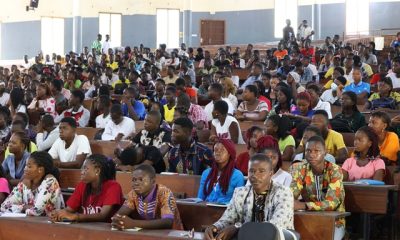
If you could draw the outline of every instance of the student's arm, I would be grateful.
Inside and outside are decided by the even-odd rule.
[[[348,152],[346,147],[339,149],[337,151],[336,163],[338,164],[342,163],[346,160],[348,156]]]
[[[199,198],[203,200],[204,201],[205,201],[207,196],[205,196],[204,191],[205,183],[209,173],[210,173],[210,170],[206,170],[204,171],[203,171],[200,182],[200,185],[198,191],[197,198]]]
[[[209,140],[210,142],[214,142],[216,141],[218,137],[217,135],[215,126],[212,124],[211,123],[211,128]]]
[[[127,103],[127,105],[129,117],[133,119],[135,121],[139,121],[140,119],[139,115],[138,115],[134,109],[132,104],[131,101],[127,101],[126,105]]]
[[[293,196],[295,200],[297,200],[301,194],[301,193],[303,189],[303,177],[301,173],[303,171],[301,171],[303,164],[300,163],[293,167],[292,176],[292,181],[290,187],[291,191],[293,192]]]
[[[230,126],[229,125],[229,130],[230,136],[232,141],[237,144],[238,143],[239,133],[239,127],[237,123],[236,122],[232,122]]]
[[[385,171],[386,170],[380,169],[378,170],[376,170],[373,177],[373,180],[384,181]]]
[[[269,222],[273,224],[279,228],[285,229],[288,224],[292,221],[294,212],[293,210],[294,200],[293,195],[290,189],[286,188],[284,188],[284,190],[285,194],[281,194],[281,198],[275,198],[275,202],[274,206],[275,206],[274,212],[270,219],[269,218]]]
[[[112,130],[111,127],[112,121],[110,121],[105,127],[104,131],[101,137],[101,140],[106,141],[111,141],[115,140],[115,138],[112,134]]]
[[[69,162],[60,162],[59,158],[54,160],[55,165],[59,168],[67,168],[78,169],[82,167],[83,163],[86,158],[87,154],[80,154],[76,156],[75,161]]]
[[[286,161],[291,162],[294,154],[295,149],[294,146],[289,145],[288,147],[287,145],[282,154],[282,161]]]
[[[23,202],[23,186],[18,186],[20,187],[15,187],[10,194],[4,201],[1,205],[1,207],[0,211],[3,212],[11,212],[18,213],[22,212],[23,209],[25,204]],[[20,183],[21,185],[23,184],[21,183]]]
[[[38,150],[39,151],[43,151],[48,149],[52,147],[52,146],[58,138],[59,137],[58,134],[51,132],[45,140],[44,138],[44,134],[42,133],[38,133],[36,137],[36,143]]]
[[[343,180],[344,181],[348,181],[349,177],[348,172],[342,168]]]
[[[25,211],[28,216],[40,216],[44,213],[47,208],[52,207],[50,206],[56,207],[57,201],[59,201],[58,197],[62,197],[61,195],[57,194],[58,187],[58,183],[54,177],[50,177],[52,178],[45,178],[41,184],[41,191],[38,193],[35,199],[34,205],[27,209]],[[43,187],[42,185],[46,185]]]
[[[116,214],[113,218],[112,226],[115,228],[120,229],[132,229],[136,227],[146,229],[171,229],[173,224],[173,219],[167,218],[158,219],[152,220],[139,220],[133,219],[126,215],[122,215]]]
[[[265,109],[265,111],[260,111],[258,115],[253,117],[254,116],[249,116],[251,117],[247,116],[245,118],[245,120],[252,121],[264,121],[266,118],[268,113]]]
[[[95,214],[82,214],[78,213],[73,209],[69,207],[65,209],[52,213],[50,217],[52,221],[56,221],[60,222],[66,219],[71,221],[84,222],[106,222],[111,214],[114,207],[114,206],[110,205],[106,205],[102,207],[100,212]]]

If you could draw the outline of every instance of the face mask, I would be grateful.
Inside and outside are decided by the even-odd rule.
[[[332,83],[331,85],[331,89],[334,90],[336,90],[338,86],[336,85],[338,84]]]

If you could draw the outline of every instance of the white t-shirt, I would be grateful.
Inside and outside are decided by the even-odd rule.
[[[207,116],[207,120],[210,121],[214,120],[213,119],[212,113],[214,106],[214,104],[212,100],[211,102],[206,105],[204,109],[205,112]],[[223,98],[221,99],[228,103],[228,114],[234,115],[234,108],[231,102],[227,98]]]
[[[289,188],[292,181],[292,175],[285,171],[280,168],[272,177],[272,180],[276,183],[278,183]]]
[[[105,127],[110,120],[111,122],[111,114],[109,113],[104,119],[104,116],[103,118],[104,114],[99,114],[101,115],[97,116],[95,120],[96,124],[96,128],[105,128]]]
[[[112,48],[111,43],[110,41],[104,41],[102,45],[103,49],[103,54],[108,54],[108,49],[111,48]]]
[[[239,76],[235,75],[232,75],[231,78],[235,86],[238,88],[240,83],[238,82],[240,81]]]
[[[390,72],[386,77],[390,77],[391,81],[392,79],[393,88],[400,88],[400,78],[397,78],[395,73],[394,72]]]
[[[45,151],[51,148],[52,146],[56,141],[59,137],[59,129],[57,126],[54,130],[49,133],[47,132],[41,133],[37,133],[36,138],[36,143],[38,151]]]
[[[90,155],[91,154],[91,150],[89,141],[87,137],[83,135],[75,135],[75,137],[69,148],[65,149],[65,141],[64,141],[60,138],[57,139],[49,151],[49,153],[52,157],[54,159],[58,159],[62,162],[72,162],[76,160],[76,155],[86,154]]]
[[[10,97],[10,94],[5,92],[4,92],[2,96],[0,98],[0,105],[2,106],[6,106],[9,101]]]
[[[332,104],[338,100],[338,96],[334,97],[332,93],[333,91],[332,89],[328,89],[326,90],[325,90],[321,96],[322,97],[320,97],[323,102],[330,102],[328,103]]]
[[[118,75],[114,74],[113,73],[111,79],[108,79],[108,78],[104,73],[101,77],[101,83],[107,85],[111,85],[115,82],[119,80],[119,79]]]
[[[316,106],[313,110],[325,110],[327,112],[329,120],[330,119],[332,119],[331,106],[329,102],[325,102],[320,99]]]
[[[102,140],[115,140],[115,139],[119,133],[125,134],[124,135],[123,139],[125,139],[135,132],[135,124],[133,120],[127,117],[123,117],[123,118],[122,122],[117,125],[112,121],[109,121],[105,127],[105,129],[102,135]]]
[[[217,119],[213,119],[212,121],[212,125],[215,127],[216,131],[218,137],[223,138],[231,139],[229,128],[233,122],[237,123],[239,133],[238,138],[238,144],[245,144],[245,142],[243,139],[242,134],[239,123],[235,117],[228,115],[225,120],[224,125],[221,126],[221,124],[219,120]]]

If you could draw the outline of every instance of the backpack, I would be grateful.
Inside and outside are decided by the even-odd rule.
[[[389,97],[385,98],[379,98],[371,101],[371,110],[374,110],[379,108],[383,108],[396,109],[396,101],[392,98]]]

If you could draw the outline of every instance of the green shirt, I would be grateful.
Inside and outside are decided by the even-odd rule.
[[[95,40],[92,44],[91,48],[94,49],[92,48],[96,49],[96,53],[99,54],[101,54],[102,46],[101,42],[97,40]]]
[[[295,147],[295,140],[292,135],[288,135],[285,139],[279,139],[278,143],[280,151],[281,151],[282,154],[287,146],[291,146]]]
[[[74,84],[74,88],[77,89],[81,87],[82,83],[78,78],[77,80],[75,80]],[[70,90],[69,88],[69,84],[67,82],[64,84],[64,88]]]

